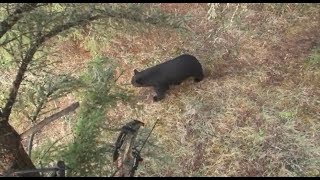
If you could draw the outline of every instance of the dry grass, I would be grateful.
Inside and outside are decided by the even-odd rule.
[[[208,18],[209,4],[156,4],[168,13],[192,14],[188,25],[192,30],[187,34],[182,34],[172,29],[151,27],[143,33],[125,33],[121,31],[101,50],[103,54],[119,62],[120,68],[125,70],[119,81],[120,85],[135,92],[135,99],[130,105],[119,102],[117,106],[107,114],[111,118],[106,124],[118,127],[131,118],[139,119],[147,124],[147,128],[151,127],[158,117],[161,121],[153,135],[157,148],[147,147],[146,154],[142,154],[145,160],[136,173],[140,176],[320,176],[320,113],[319,109],[320,85],[319,67],[308,64],[306,60],[314,48],[319,45],[320,32],[319,23],[319,5],[315,4],[304,11],[301,5],[285,4],[282,9],[270,4],[260,5],[244,4],[214,5],[217,18]],[[171,88],[164,100],[158,103],[152,103],[153,90],[149,88],[134,88],[128,84],[133,74],[133,69],[143,69],[183,53],[187,52],[198,57],[205,70],[206,77],[202,82],[195,84],[189,79],[180,86]],[[85,52],[66,48],[62,52],[71,59],[65,63],[67,68],[78,67],[89,55]],[[148,156],[153,151],[160,152]]]
[[[159,159],[154,161],[155,157],[147,157],[144,168],[139,170],[140,175],[149,176],[319,176],[320,151],[318,139],[320,130],[319,115],[319,69],[312,70],[305,64],[305,60],[319,39],[319,23],[316,19],[319,13],[313,15],[312,12],[300,13],[294,10],[299,8],[287,6],[289,12],[278,15],[274,9],[262,9],[253,5],[243,5],[239,6],[235,16],[240,16],[238,21],[235,19],[228,28],[219,31],[218,28],[221,23],[228,25],[237,5],[232,4],[224,12],[230,11],[223,18],[219,24],[213,20],[208,20],[206,14],[209,7],[204,4],[166,4],[160,6],[169,12],[185,14],[187,11],[193,15],[189,25],[193,32],[186,36],[161,29],[152,29],[147,33],[132,37],[125,35],[122,42],[111,48],[115,51],[125,44],[131,47],[118,51],[118,55],[112,57],[126,63],[126,74],[122,79],[123,83],[129,83],[134,68],[142,69],[175,56],[183,52],[187,52],[197,56],[205,68],[207,77],[201,83],[195,84],[190,81],[184,82],[182,86],[172,88],[165,100],[159,103],[153,103],[151,98],[154,93],[151,88],[137,88],[127,87],[135,91],[138,105],[143,106],[140,110],[121,104],[110,113],[113,121],[119,123],[131,118],[136,118],[145,122],[151,127],[157,117],[162,121],[155,133],[158,142],[166,153],[165,163],[158,167]],[[291,12],[300,19],[293,21],[288,17]],[[313,13],[320,8],[313,7]],[[159,153],[158,157],[165,157]]]

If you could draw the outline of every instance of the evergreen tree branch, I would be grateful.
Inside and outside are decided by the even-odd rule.
[[[81,25],[94,20],[98,19],[102,17],[101,15],[92,16],[88,15],[90,16],[79,18],[78,20],[61,25],[57,26],[49,32],[46,34],[39,37],[31,47],[30,47],[22,61],[15,79],[9,94],[9,97],[5,106],[3,109],[2,116],[3,117],[0,121],[8,121],[12,110],[12,107],[15,102],[21,82],[22,82],[23,78],[29,64],[32,60],[34,55],[37,51],[40,46],[47,40],[66,30],[67,30],[75,26]]]
[[[23,13],[29,12],[37,8],[37,3],[26,3],[19,7],[10,15],[4,20],[1,22],[0,23],[0,38],[8,31],[12,28],[12,26],[16,24],[18,20],[22,18]]]

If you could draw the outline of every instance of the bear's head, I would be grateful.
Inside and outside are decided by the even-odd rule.
[[[146,86],[144,83],[144,81],[143,74],[137,70],[135,68],[134,70],[134,75],[131,80],[131,84],[136,87],[142,87]]]

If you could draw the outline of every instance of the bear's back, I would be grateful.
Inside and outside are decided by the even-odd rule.
[[[188,77],[203,73],[202,67],[200,63],[194,56],[188,54],[184,54],[175,58],[162,63],[144,70],[144,72],[150,78],[157,84],[176,84],[188,78]]]

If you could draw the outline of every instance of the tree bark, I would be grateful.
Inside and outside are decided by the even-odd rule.
[[[0,124],[0,130],[1,128],[0,135],[0,174],[4,175],[10,173],[14,171],[20,170],[35,169],[35,167],[28,155],[24,149],[19,135],[14,129],[8,122],[9,121],[2,121]],[[26,177],[31,176],[40,176],[40,174],[38,173],[27,173],[27,174],[20,175]]]

